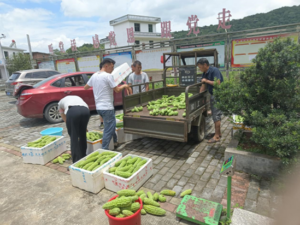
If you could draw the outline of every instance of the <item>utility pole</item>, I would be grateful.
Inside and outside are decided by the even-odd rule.
[[[6,60],[2,50],[1,42],[1,38],[2,39],[7,37],[3,34],[1,34],[0,39],[0,50],[3,60],[4,64],[3,62],[4,68],[4,72],[7,80],[9,78],[8,73],[7,75],[6,64]]]
[[[27,33],[27,38],[29,51],[31,66],[32,70],[34,68],[33,65],[33,58],[31,46],[30,39],[29,35]]]

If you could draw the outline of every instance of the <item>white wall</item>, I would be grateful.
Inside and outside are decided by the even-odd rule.
[[[24,51],[25,50],[16,49],[12,50],[11,48],[7,48],[3,46],[2,45],[3,56],[5,55],[4,52],[8,52],[9,57],[12,57],[14,52],[16,54],[20,53],[23,53]],[[3,58],[1,53],[0,55],[0,59],[1,59]]]
[[[22,53],[25,51],[21,49],[18,49],[8,48],[4,46],[0,47],[2,48],[3,53],[0,52],[0,61],[2,61],[2,65],[1,63],[0,67],[2,78],[0,78],[1,79],[6,80],[6,74],[9,78],[9,76],[8,72],[6,73],[5,72],[3,64],[5,60],[4,59],[5,55],[4,52],[8,52],[8,56],[11,57],[12,57],[14,52],[15,54]]]
[[[132,22],[127,21],[122,23],[112,26],[116,36],[117,47],[127,46],[129,45],[133,45],[133,43],[128,44],[127,41],[127,28],[131,28],[132,26],[134,29],[134,22]],[[166,38],[154,37],[135,37],[135,40],[139,40],[141,45],[142,43],[149,44],[149,43],[150,40],[156,42],[156,41],[167,40]],[[142,22],[137,22],[135,23],[139,23],[140,25],[140,32],[149,32],[148,25],[149,24],[151,24],[152,23]],[[158,24],[152,24],[153,25],[153,33],[156,33],[157,29],[156,28],[157,25],[160,25],[160,23]],[[105,49],[109,49],[110,48],[110,44],[109,43],[105,43]],[[116,46],[112,46],[112,48],[114,47]]]
[[[134,23],[139,23],[140,25],[140,32],[149,32],[148,24],[152,24],[153,26],[153,33],[156,33],[156,24],[149,23],[139,22],[131,22],[130,21],[129,26],[134,28]]]
[[[116,37],[117,46],[119,47],[122,46],[126,46],[128,45],[127,40],[127,28],[129,28],[131,27],[129,22],[128,21],[120,24],[117,24],[117,25],[113,27]]]

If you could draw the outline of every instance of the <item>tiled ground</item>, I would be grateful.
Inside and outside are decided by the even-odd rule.
[[[129,153],[151,158],[153,160],[154,172],[152,177],[141,188],[152,192],[159,191],[163,189],[174,189],[178,194],[173,198],[169,197],[167,203],[162,204],[162,207],[171,212],[174,213],[180,201],[179,195],[181,191],[188,189],[193,189],[192,195],[222,203],[226,208],[226,188],[227,182],[226,178],[219,175],[220,168],[223,161],[224,152],[231,139],[231,125],[228,119],[224,118],[222,122],[222,142],[211,145],[205,140],[199,144],[193,143],[183,143],[171,141],[149,138],[144,138],[123,144],[117,149],[125,155]],[[21,157],[20,150],[20,146],[40,137],[39,132],[49,127],[60,126],[64,128],[64,135],[67,136],[67,150],[70,150],[65,124],[51,125],[44,120],[40,119],[26,119],[17,114],[13,99],[0,95],[0,150],[9,152]],[[232,179],[232,205],[242,207],[245,209],[264,215],[270,216],[276,213],[275,206],[279,202],[280,198],[274,194],[271,188],[271,182],[267,179],[258,179],[254,176],[243,173],[236,172]],[[70,160],[61,166],[48,163],[46,166],[64,173],[69,173],[65,168],[71,164]],[[98,116],[93,114],[90,120],[88,129],[92,130],[97,130],[99,125]],[[208,118],[207,125],[212,124]],[[38,165],[30,165],[34,168]],[[104,192],[107,190],[103,190],[100,194]]]

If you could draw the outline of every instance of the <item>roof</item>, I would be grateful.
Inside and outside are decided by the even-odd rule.
[[[50,55],[50,53],[40,52],[32,52],[32,54],[39,53],[39,54],[43,54]],[[25,54],[29,54],[29,52],[25,52]]]
[[[27,51],[24,49],[16,48],[4,46],[1,46],[3,50],[5,49],[9,50],[22,51]]]
[[[206,56],[214,56],[215,52],[218,54],[217,50],[215,49],[205,49],[207,50],[190,51],[179,52],[171,53],[163,53],[164,55],[171,56],[177,56],[182,55],[180,56],[185,58],[188,57],[195,57],[195,52],[197,55],[197,57]]]
[[[123,16],[110,21],[110,25],[113,26],[120,23],[127,21],[137,21],[141,22],[154,23],[156,24],[161,22],[161,18],[157,17],[146,16],[136,15],[128,14]]]

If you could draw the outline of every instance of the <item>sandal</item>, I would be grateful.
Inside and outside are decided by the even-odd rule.
[[[220,142],[220,140],[216,140],[213,138],[211,138],[207,143],[211,144],[214,143]]]

